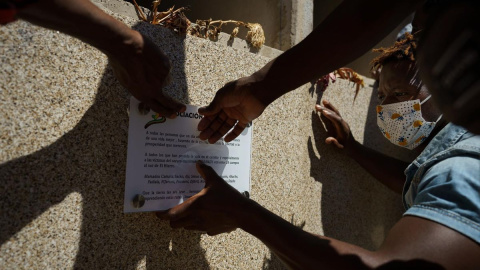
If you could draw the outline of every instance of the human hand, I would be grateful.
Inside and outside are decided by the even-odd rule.
[[[355,142],[355,140],[351,132],[348,124],[344,121],[339,112],[329,101],[323,100],[323,106],[317,104],[315,107],[316,111],[319,111],[325,118],[325,123],[327,127],[327,132],[328,136],[325,141],[325,143],[330,144],[335,144],[338,148],[347,150],[347,153]]]
[[[108,54],[115,75],[122,85],[127,88],[134,97],[145,104],[151,109],[169,118],[176,118],[176,112],[182,112],[186,110],[186,106],[163,93],[162,87],[169,83],[171,66],[170,62],[166,55],[150,40],[136,31],[132,30],[131,34],[125,42],[130,49],[120,54]]]
[[[238,213],[249,200],[223,180],[211,167],[206,165],[199,160],[196,165],[198,171],[205,180],[205,187],[198,193],[179,205],[165,211],[157,212],[157,217],[163,220],[170,220],[170,226],[173,228],[184,228],[188,230],[195,230],[204,231],[211,236],[227,232],[231,232],[239,227]]]
[[[198,130],[201,131],[199,138],[203,140],[207,140],[211,143],[214,143],[222,137],[234,126],[233,130],[229,132],[225,138],[225,141],[228,142],[234,139],[241,134],[246,127],[248,123],[260,116],[266,107],[255,95],[254,82],[250,77],[246,77],[228,83],[217,92],[212,102],[206,107],[199,108],[199,113],[206,116],[198,123]]]

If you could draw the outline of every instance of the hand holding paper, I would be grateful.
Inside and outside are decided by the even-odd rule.
[[[210,167],[199,161],[196,165],[197,170],[205,181],[205,186],[200,192],[181,204],[166,211],[157,212],[157,216],[163,220],[170,220],[170,224],[172,228],[184,228],[188,230],[196,230],[205,231],[211,236],[227,232],[231,232],[239,227],[236,211],[242,211],[242,206],[249,200],[228,184]]]
[[[150,40],[137,32],[135,32],[135,50],[132,50],[117,57],[112,55],[109,58],[112,67],[115,75],[123,86],[127,88],[134,97],[148,105],[152,110],[161,114],[169,118],[176,118],[176,112],[184,112],[186,109],[185,105],[168,96],[163,93],[162,88],[169,83],[171,77],[170,73],[171,67],[170,59]]]
[[[198,125],[198,130],[201,131],[199,137],[203,140],[207,140],[211,143],[215,143],[226,134],[225,141],[229,142],[238,137],[246,127],[248,123],[260,116],[266,107],[255,95],[252,85],[252,78],[246,77],[228,83],[216,93],[215,97],[211,103],[206,107],[199,108],[198,112],[205,116]],[[231,131],[227,134],[230,129]]]

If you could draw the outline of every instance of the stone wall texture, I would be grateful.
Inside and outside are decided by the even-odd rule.
[[[122,88],[114,77],[107,58],[100,52],[74,38],[21,21],[0,27],[0,265],[1,269],[283,269],[281,263],[260,241],[240,230],[214,237],[202,233],[170,229],[167,223],[159,220],[151,213],[123,214],[123,203],[127,143],[129,94]],[[251,198],[280,216],[307,231],[336,238],[373,250],[380,245],[386,233],[399,218],[402,211],[401,198],[378,183],[353,161],[349,159],[333,146],[325,144],[326,130],[312,108],[323,97],[336,105],[350,124],[356,139],[372,147],[398,155],[406,154],[389,146],[378,131],[374,111],[376,97],[369,79],[354,102],[354,87],[346,81],[339,80],[323,93],[318,93],[313,85],[307,84],[275,101],[254,124]],[[173,64],[173,81],[164,91],[185,103],[197,105],[207,104],[219,88],[229,81],[252,73],[268,62],[268,58],[198,38],[178,36],[169,30],[147,24],[131,18],[113,14],[117,18],[151,38],[170,58]]]

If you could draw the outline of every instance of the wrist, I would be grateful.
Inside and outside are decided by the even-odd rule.
[[[345,147],[346,152],[349,157],[354,158],[359,152],[362,145],[357,141],[355,140],[351,134],[349,139],[348,142]]]
[[[272,102],[267,100],[265,95],[267,91],[264,87],[263,82],[257,77],[253,75],[245,77],[243,77],[237,80],[237,84],[236,87],[237,89],[241,89],[246,92],[242,94],[249,96],[253,96],[256,100],[263,108],[264,109]]]
[[[144,43],[143,37],[140,33],[125,26],[129,29],[116,30],[119,32],[108,38],[103,39],[98,45],[93,45],[104,53],[110,58],[114,58],[119,59],[123,58],[128,55],[137,54],[141,53],[143,49]]]
[[[279,96],[275,95],[276,88],[266,81],[262,75],[260,75],[260,70],[250,76],[245,78],[248,84],[248,88],[251,89],[252,94],[265,108],[278,98]]]
[[[249,77],[252,82],[254,94],[261,103],[266,107],[273,102],[278,98],[289,91],[295,89],[288,86],[289,82],[284,80],[282,73],[272,71],[272,67],[275,60],[273,60],[265,65],[263,68],[254,73]]]
[[[254,201],[250,199],[246,198],[244,198],[241,202],[236,208],[234,212],[233,210],[235,223],[237,228],[239,228],[247,232],[249,232],[249,227],[252,226],[252,220],[256,219],[255,218],[255,214],[257,211],[256,209],[261,206]]]

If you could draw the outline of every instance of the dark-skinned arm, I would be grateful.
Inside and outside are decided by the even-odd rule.
[[[369,269],[366,265],[375,265],[375,259],[372,252],[356,246],[337,240],[317,235],[304,231],[264,208],[255,202],[250,200],[239,214],[238,219],[240,228],[258,238],[288,266],[293,269]]]
[[[249,122],[261,115],[265,108],[280,96],[351,62],[369,50],[393,30],[404,19],[413,12],[423,1],[418,0],[404,1],[384,1],[380,0],[362,1],[347,1],[342,2],[317,28],[302,41],[273,60],[253,74],[229,83],[219,90],[211,103],[207,106],[199,109],[199,113],[206,115],[197,127],[201,132],[199,136],[204,140],[208,139],[210,143],[214,143],[228,132],[225,140],[230,141],[237,137],[242,132]]]
[[[286,264],[295,269],[316,269],[320,266],[324,269],[362,269],[364,264],[363,260],[370,260],[371,252],[361,248],[343,242],[312,234],[304,231],[269,211],[254,201],[246,198],[226,182],[210,167],[201,162],[196,162],[197,170],[205,181],[205,188],[181,204],[166,211],[157,212],[157,216],[164,220],[170,220],[171,228],[184,228],[188,230],[201,230],[212,236],[222,233],[229,232],[239,228],[257,237],[276,253]],[[356,256],[342,256],[348,253]],[[358,259],[359,255],[365,259]]]
[[[379,249],[375,251],[369,251],[357,246],[331,238],[317,235],[304,231],[287,222],[256,203],[250,202],[248,206],[238,213],[240,228],[258,238],[266,245],[291,269],[354,269],[358,270],[365,269],[429,269],[433,270],[450,269],[477,269],[480,259],[477,255],[480,250],[480,246],[467,237],[447,227],[427,219],[413,216],[406,216],[396,223]]]
[[[341,116],[339,111],[329,102],[324,99],[323,106],[316,105],[315,109],[320,112],[326,125],[328,134],[326,141],[327,144],[333,144],[339,148],[344,150],[347,155],[353,159],[380,182],[392,190],[401,194],[404,186],[405,180],[404,172],[409,164],[369,148],[357,142],[352,134],[348,124]]]
[[[405,176],[404,172],[409,163],[400,160],[386,155],[363,145],[356,141],[355,141],[350,151],[348,151],[348,155],[380,182],[397,193],[401,194],[402,192],[405,181]]]
[[[171,65],[167,56],[150,40],[136,31],[105,13],[88,0],[40,0],[21,9],[17,15],[20,18],[41,26],[59,31],[75,37],[97,48],[109,57],[110,63],[118,80],[125,87],[138,99],[155,111],[167,117],[175,117],[177,111],[183,111],[187,108],[182,104],[163,94],[162,87],[168,82]]]
[[[375,45],[397,27],[401,21],[414,12],[423,1],[414,0],[410,1],[349,1],[342,2],[314,31],[298,44],[270,62],[252,75],[258,83],[262,90],[255,94],[266,106],[282,95],[308,82],[345,65],[361,56]]]
[[[239,228],[251,234],[260,240],[266,245],[288,266],[293,269],[433,269],[477,269],[480,262],[479,252],[480,246],[467,237],[449,228],[429,220],[412,216],[403,217],[388,234],[385,241],[377,251],[369,251],[357,246],[331,238],[317,235],[304,231],[271,212],[252,200],[246,198],[226,182],[209,166],[198,161],[197,170],[205,180],[205,188],[181,204],[168,210],[156,213],[158,217],[164,220],[169,220],[172,228],[180,228],[203,231],[211,236],[229,232]]]

